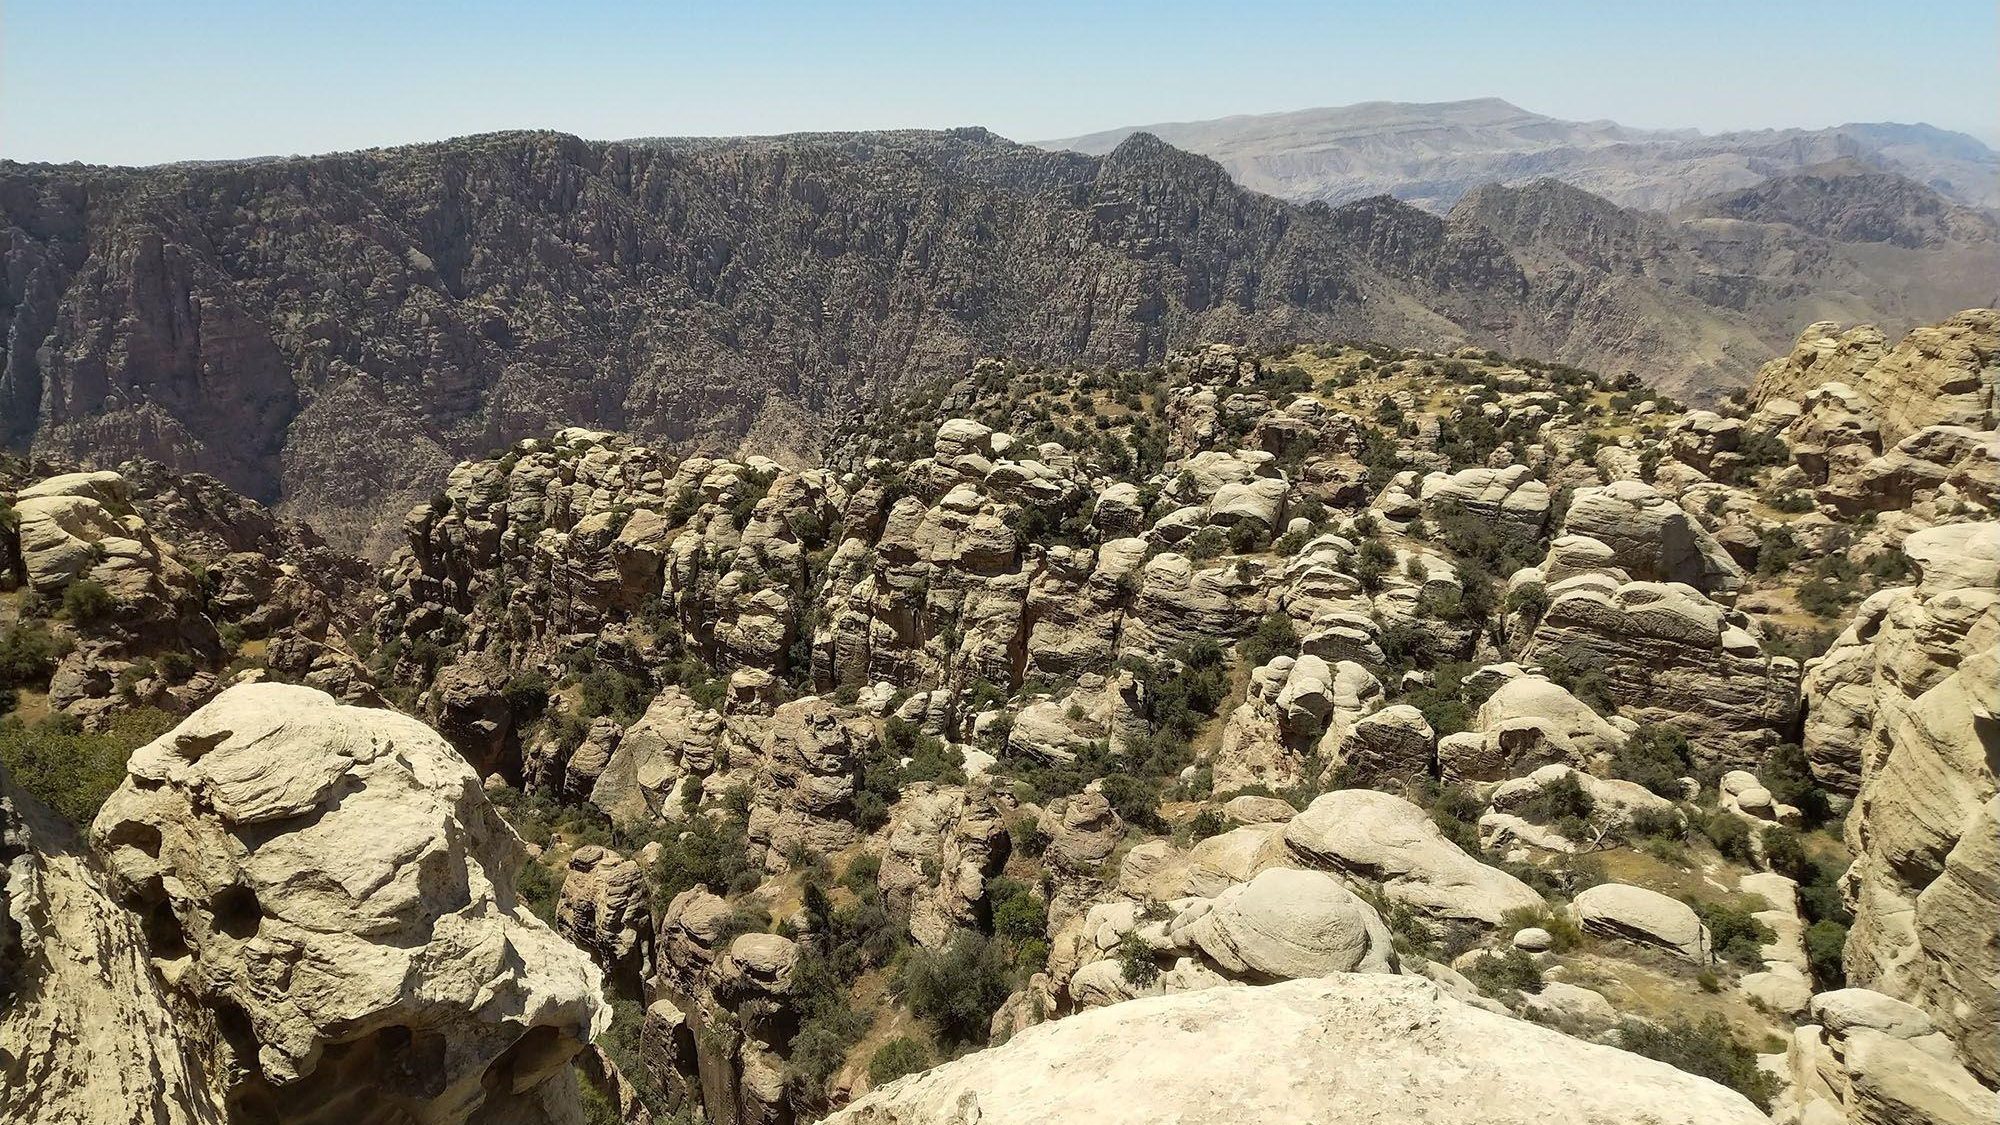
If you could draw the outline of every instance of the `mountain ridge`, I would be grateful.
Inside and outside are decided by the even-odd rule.
[[[1642,370],[1679,395],[1739,384],[1803,322],[1877,320],[1895,329],[1973,304],[1933,252],[1871,247],[1868,255],[1773,224],[1732,224],[1728,238],[1687,239],[1658,216],[1642,218],[1583,193],[1547,195],[1545,211],[1568,219],[1501,238],[1472,212],[1451,223],[1393,199],[1298,207],[1240,188],[1219,163],[1151,137],[1132,138],[1104,157],[1051,152],[969,129],[616,143],[547,132],[513,132],[321,157],[152,170],[0,165],[0,210],[11,236],[0,298],[0,424],[13,447],[95,464],[142,456],[210,475],[313,521],[344,546],[378,552],[396,519],[457,461],[562,421],[727,451],[747,434],[809,460],[825,428],[899,383],[1003,352],[1046,362],[1146,364],[1199,337],[1262,343],[1339,336],[1435,346],[1479,344],[1615,371]],[[1630,245],[1596,250],[1563,239],[1615,227]]]
[[[1690,129],[1641,129],[1606,120],[1571,121],[1535,113],[1496,97],[1437,103],[1365,102],[1352,105],[1117,128],[1035,143],[1089,153],[1102,151],[1133,131],[1150,131],[1175,144],[1217,157],[1244,186],[1287,199],[1341,202],[1385,191],[1434,211],[1446,211],[1463,192],[1484,181],[1510,182],[1551,174],[1626,206],[1671,212],[1706,196],[1752,186],[1775,175],[1838,159],[1864,159],[1880,169],[1905,175],[1964,205],[2000,208],[2000,156],[1971,136],[1920,123],[1862,122],[1817,129],[1783,128],[1705,133]]]

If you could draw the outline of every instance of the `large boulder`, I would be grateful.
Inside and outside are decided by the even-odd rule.
[[[1621,580],[1595,572],[1569,578],[1548,587],[1550,604],[1531,636],[1523,658],[1597,673],[1624,716],[1642,723],[1663,723],[1677,727],[1693,742],[1702,766],[1754,767],[1796,719],[1800,670],[1796,660],[1766,655],[1748,619],[1684,584]]]
[[[1658,947],[1698,963],[1706,963],[1712,951],[1709,933],[1694,910],[1683,902],[1651,889],[1619,883],[1605,883],[1587,888],[1576,896],[1571,905],[1579,925],[1587,932]]]
[[[525,858],[521,842],[488,803],[473,768],[430,728],[394,712],[346,707],[314,689],[254,683],[231,689],[131,757],[128,778],[103,807],[90,832],[126,902],[146,916],[153,960],[178,998],[210,1014],[223,1030],[231,1061],[207,1073],[224,1082],[230,1115],[286,1123],[560,1119],[575,1108],[567,1060],[610,1020],[597,967],[530,913],[516,892],[515,875]]]
[[[1433,916],[1499,925],[1508,910],[1541,908],[1542,897],[1516,878],[1474,859],[1448,840],[1421,808],[1399,797],[1371,790],[1351,789],[1324,794],[1284,826],[1285,844],[1305,862],[1380,884],[1387,898]]]
[[[1781,1121],[1812,1125],[1822,1122],[1856,1125],[1984,1125],[2000,1118],[2000,1098],[1953,1058],[1951,1043],[1922,1010],[1883,994],[1856,987],[1821,993],[1811,999],[1805,1021],[1793,1031],[1782,1072],[1790,1085],[1774,1116]]]
[[[1389,931],[1375,910],[1330,874],[1291,868],[1270,868],[1246,883],[1228,888],[1186,922],[1177,919],[1171,931],[1177,939],[1193,945],[1226,973],[1255,982],[1322,976],[1334,972],[1393,972],[1396,962]]]
[[[0,1022],[0,1120],[84,1125],[146,1121],[155,1125],[221,1125],[225,1092],[209,1085],[222,1045],[204,1040],[196,1021],[166,986],[150,959],[144,919],[122,907],[70,824],[12,786],[0,767],[0,881]]]
[[[1640,480],[1619,480],[1605,486],[1577,489],[1563,520],[1562,534],[1587,537],[1605,545],[1632,579],[1684,583],[1711,594],[1730,593],[1741,587],[1745,574],[1722,547],[1686,510]]]
[[[1425,1122],[1429,1125],[1761,1125],[1767,1120],[1740,1095],[1670,1066],[1472,1007],[1421,978],[1367,974],[1340,974],[1258,988],[1212,988],[1112,1005],[1021,1031],[1006,1043],[882,1087],[828,1119],[829,1125],[1037,1125],[1047,1122],[1089,1122],[1095,1125],[1291,1125],[1298,1122]]]

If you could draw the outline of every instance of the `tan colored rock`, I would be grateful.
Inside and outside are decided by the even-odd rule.
[[[122,907],[69,824],[18,790],[0,768],[0,848],[9,860],[0,870],[0,1019],[0,1119],[56,1125],[119,1125],[142,1120],[163,1125],[218,1125],[225,1120],[225,1091],[208,1085],[224,1055],[211,1019],[178,999],[153,970],[142,918]]]
[[[976,925],[987,879],[999,873],[1007,860],[1011,842],[993,792],[985,786],[960,787],[921,783],[905,788],[893,812],[877,883],[888,900],[908,912],[911,935],[921,946],[942,947],[957,933]]]
[[[555,928],[563,937],[590,954],[604,972],[609,985],[630,998],[640,998],[653,975],[653,923],[647,882],[641,865],[599,845],[585,845],[571,854],[556,909]]]
[[[1599,487],[1578,489],[1563,519],[1562,534],[1584,536],[1604,544],[1629,576],[1641,580],[1683,583],[1712,594],[1734,592],[1744,581],[1744,573],[1702,525],[1676,504],[1644,482],[1627,480]]]
[[[2000,1117],[2000,1099],[1954,1058],[1952,1045],[1921,1010],[1879,993],[1850,987],[1813,996],[1805,1022],[1793,1032],[1782,1070],[1789,1087],[1773,1113],[1776,1121],[1801,1125],[1977,1125]]]
[[[2000,1082],[2000,1054],[1994,1044],[2000,975],[1994,951],[2000,939],[2000,870],[1992,732],[2000,706],[2000,526],[1981,523],[1941,526],[1910,535],[1905,550],[1921,569],[1917,585],[1872,596],[1815,673],[1806,709],[1823,720],[1807,724],[1806,747],[1817,769],[1859,773],[1858,795],[1845,831],[1854,862],[1842,881],[1856,915],[1845,950],[1849,982],[1914,1003],[1929,1013],[1958,1046],[1964,1063],[1986,1082]]]
[[[1605,883],[1587,888],[1573,899],[1572,910],[1580,926],[1587,932],[1659,947],[1698,963],[1706,963],[1712,951],[1708,931],[1690,906],[1660,892],[1627,884]]]
[[[131,757],[128,779],[102,809],[90,833],[127,901],[151,913],[153,959],[181,1001],[215,1014],[255,1053],[235,1055],[227,1093],[231,1105],[284,1122],[465,1121],[477,1112],[540,1120],[575,1102],[565,1062],[609,1020],[597,968],[531,914],[517,896],[513,878],[524,858],[520,842],[490,806],[470,765],[428,727],[393,712],[345,707],[313,689],[258,683],[234,688]],[[342,1096],[361,1085],[376,1093],[368,1111],[358,1112]]]
[[[1498,925],[1509,910],[1541,907],[1542,898],[1520,881],[1467,855],[1444,837],[1425,811],[1399,797],[1370,790],[1348,789],[1322,795],[1284,827],[1284,841],[1302,861],[1379,884],[1387,898],[1433,916]]]
[[[1411,785],[1431,775],[1434,756],[1434,733],[1420,710],[1404,703],[1383,708],[1355,722],[1335,746],[1332,759],[1349,785],[1363,786],[1392,781]]]
[[[1625,718],[1674,725],[1689,737],[1704,765],[1746,766],[1755,764],[1792,724],[1797,708],[1798,663],[1788,658],[1767,656],[1744,618],[1682,584],[1619,581],[1602,575],[1579,575],[1549,587],[1550,605],[1531,637],[1523,659],[1594,664]]]
[[[1185,1125],[1266,1125],[1367,1120],[1392,1107],[1396,1119],[1460,1125],[1756,1125],[1766,1120],[1738,1094],[1668,1066],[1465,1005],[1426,980],[1373,974],[1345,974],[1256,988],[1215,988],[1118,1004],[1023,1030],[999,1048],[981,1052],[881,1088],[828,1119],[831,1125],[1025,1125],[1051,1121],[1146,1125],[1169,1119]]]
[[[1190,943],[1226,973],[1255,983],[1343,972],[1393,972],[1397,963],[1389,931],[1376,911],[1335,878],[1323,872],[1274,867],[1220,893],[1197,916],[1183,923],[1178,918],[1168,931],[1176,941]]]

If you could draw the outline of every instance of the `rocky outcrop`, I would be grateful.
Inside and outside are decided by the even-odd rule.
[[[1702,525],[1676,504],[1643,482],[1623,479],[1601,487],[1577,489],[1564,516],[1561,534],[1587,537],[1603,544],[1630,579],[1684,583],[1710,594],[1731,594],[1743,584],[1744,573]]]
[[[1385,1111],[1446,1125],[1641,1125],[1751,1125],[1766,1120],[1739,1095],[1668,1066],[1470,1007],[1421,979],[1367,974],[1343,974],[1258,988],[1218,988],[1115,1005],[1024,1030],[1004,1045],[891,1084],[828,1119],[834,1125],[945,1125],[975,1120],[994,1125],[1062,1120],[1132,1125],[1169,1118],[1191,1125],[1359,1120]]]
[[[587,845],[571,852],[556,909],[555,928],[562,936],[591,955],[604,972],[609,987],[635,1000],[642,997],[654,971],[654,925],[645,874],[640,864],[598,845]]]
[[[878,885],[891,902],[908,913],[911,937],[921,945],[943,948],[954,935],[976,926],[985,898],[985,883],[1005,866],[1011,846],[996,793],[989,786],[957,787],[922,783],[906,788],[891,820],[886,848],[878,876]]]
[[[515,873],[524,859],[520,842],[487,802],[472,768],[428,727],[392,712],[344,707],[322,693],[301,687],[260,684],[233,688],[131,758],[128,778],[95,819],[90,838],[112,870],[114,891],[146,922],[151,957],[176,999],[213,1019],[227,1064],[209,1070],[227,1113],[283,1122],[509,1119],[565,1120],[576,1111],[567,1060],[608,1022],[597,967],[528,912],[516,894]],[[350,1102],[355,1090],[371,1091],[366,1106]]]
[[[1708,932],[1693,909],[1668,895],[1642,887],[1605,882],[1579,892],[1571,906],[1577,922],[1585,931],[1660,947],[1697,963],[1707,963],[1713,950]]]
[[[1685,732],[1708,763],[1736,766],[1754,765],[1795,721],[1800,670],[1794,659],[1766,655],[1747,616],[1709,600],[1691,587],[1675,583],[1625,581],[1594,570],[1552,583],[1548,588],[1549,605],[1526,645],[1525,657],[1599,673],[1624,714],[1637,721],[1671,724]]]
[[[1993,841],[2000,814],[1993,764],[2000,749],[2000,559],[2000,526],[1979,522],[1922,530],[1905,540],[1905,551],[1921,570],[1916,586],[1883,591],[1869,599],[1806,684],[1806,747],[1816,773],[1834,780],[1858,778],[1856,805],[1847,822],[1847,843],[1856,860],[1842,881],[1856,915],[1846,948],[1848,981],[1918,1005],[1959,1047],[1967,1065],[1987,1083],[2000,1082],[2000,1056],[1995,1055],[2000,969],[1995,953],[2000,856]]]
[[[0,1115],[10,1121],[86,1125],[147,1121],[163,1125],[220,1125],[225,1119],[223,1092],[209,1085],[225,1057],[214,1014],[189,1006],[167,989],[150,958],[146,920],[122,907],[72,827],[17,789],[0,768],[0,1004]]]
[[[1922,1010],[1883,994],[1850,987],[1813,996],[1805,1021],[1792,1033],[1783,1065],[1791,1087],[1773,1117],[1785,1125],[1810,1125],[1822,1121],[1842,1121],[1858,1125],[1975,1125],[2000,1116],[2000,1097],[1973,1077],[1954,1057],[1952,1043]]]

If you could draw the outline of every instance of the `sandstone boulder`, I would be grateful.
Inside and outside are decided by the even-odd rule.
[[[149,916],[153,958],[180,998],[212,1013],[243,1037],[229,1073],[231,1110],[283,1122],[465,1121],[476,1115],[557,1115],[570,1090],[566,1061],[609,1021],[596,966],[532,915],[518,897],[513,879],[524,858],[520,841],[487,802],[474,769],[431,729],[393,712],[346,707],[312,689],[273,684],[234,687],[131,757],[128,779],[103,807],[90,833],[126,901]],[[348,1100],[355,1088],[374,1091],[366,1111]]]
[[[1387,898],[1433,916],[1499,925],[1508,910],[1540,908],[1542,897],[1515,878],[1473,858],[1446,839],[1422,808],[1391,794],[1351,788],[1322,795],[1284,827],[1284,841],[1305,862],[1379,884]]]
[[[1280,1125],[1304,1121],[1419,1120],[1438,1125],[1757,1125],[1767,1120],[1738,1094],[1672,1067],[1474,1008],[1421,978],[1343,973],[1260,988],[1215,988],[1118,1004],[1026,1029],[1005,1044],[890,1084],[827,1119],[831,1125],[1034,1125],[1050,1121],[1145,1125],[1169,1119],[1184,1125]]]

